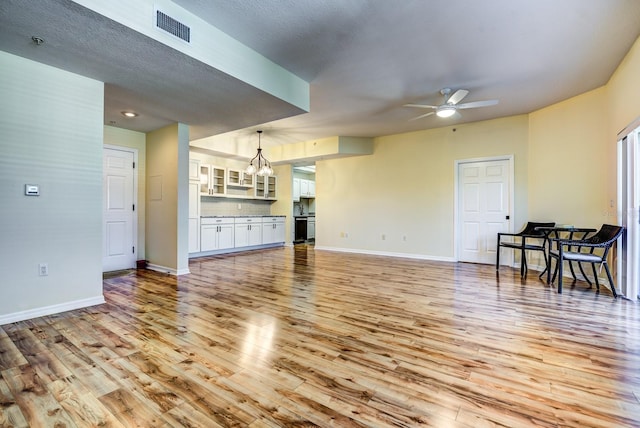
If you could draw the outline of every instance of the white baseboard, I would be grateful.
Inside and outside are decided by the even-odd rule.
[[[178,270],[164,266],[150,263],[147,263],[146,267],[147,269],[175,276],[185,275],[190,273],[190,270],[188,268],[184,269]]]
[[[430,256],[422,254],[404,253],[400,253],[358,249],[354,249],[334,247],[328,247],[315,245],[315,249],[318,250],[340,252],[360,254],[375,255],[393,257],[434,261],[451,262],[455,262],[456,260],[450,257],[442,257]]]
[[[55,305],[32,309],[28,310],[0,316],[0,325],[2,325],[25,320],[59,313],[97,305],[105,303],[104,295],[101,295],[91,298],[73,301]]]

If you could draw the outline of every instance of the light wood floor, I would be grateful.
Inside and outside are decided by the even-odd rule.
[[[316,251],[309,247],[294,247],[192,260],[191,274],[178,278],[147,271],[135,271],[103,281],[108,304],[0,327],[0,425],[41,427],[130,426],[168,427],[193,426],[305,427],[310,426],[433,427],[640,427],[640,305],[587,289],[585,283],[568,284],[561,296],[531,273],[525,282],[514,269],[503,267],[497,277],[493,266],[444,263]]]

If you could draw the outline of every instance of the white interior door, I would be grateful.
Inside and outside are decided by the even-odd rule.
[[[134,153],[131,151],[103,148],[103,272],[132,268],[135,267],[137,254],[135,246],[136,238],[134,234],[135,215],[134,196]]]
[[[511,159],[500,159],[498,160],[489,160],[462,162],[458,164],[458,234],[458,261],[488,264],[496,263],[496,246],[497,232],[509,232],[509,218],[511,206]]]

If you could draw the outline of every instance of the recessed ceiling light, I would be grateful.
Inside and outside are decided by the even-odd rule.
[[[131,118],[133,118],[139,116],[139,114],[134,112],[128,111],[122,111],[121,114],[126,117]]]

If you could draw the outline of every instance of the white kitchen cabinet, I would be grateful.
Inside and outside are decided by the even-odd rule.
[[[237,248],[242,247],[253,246],[262,244],[262,218],[258,217],[235,217],[235,234],[234,238],[235,242],[234,246]]]
[[[227,185],[230,186],[244,188],[253,188],[255,181],[255,176],[251,174],[247,174],[245,171],[232,169],[227,169]]]
[[[226,172],[225,168],[219,167],[213,165],[201,164],[200,167],[200,195],[218,196],[226,194]]]
[[[315,217],[308,217],[307,220],[307,240],[314,240],[315,238]]]
[[[309,192],[309,180],[303,179],[301,179],[300,182],[300,196],[303,197],[307,197]]]
[[[195,253],[200,252],[200,231],[201,233],[200,227],[199,220],[190,218],[188,220],[188,243],[189,247],[188,252],[191,253]]]
[[[301,191],[301,179],[297,178],[293,178],[293,200],[294,202],[298,202],[300,201]]]
[[[189,182],[188,230],[188,243],[189,253],[200,252],[200,185],[198,180]]]
[[[302,179],[298,179],[300,182],[299,187],[300,185],[300,191],[298,201],[300,197],[307,198],[315,198],[315,181],[313,180]]]
[[[277,176],[261,176],[255,175],[255,198],[274,199],[274,201],[277,197]]]
[[[192,181],[199,181],[200,179],[200,160],[194,159],[190,159],[189,162],[189,180]]]
[[[217,218],[201,218],[201,234],[200,247],[201,251],[208,251],[234,248],[234,218]]]
[[[273,217],[265,217],[261,220],[263,221],[262,227],[262,244],[267,244],[280,243],[285,241],[285,217],[281,216],[275,216]]]

